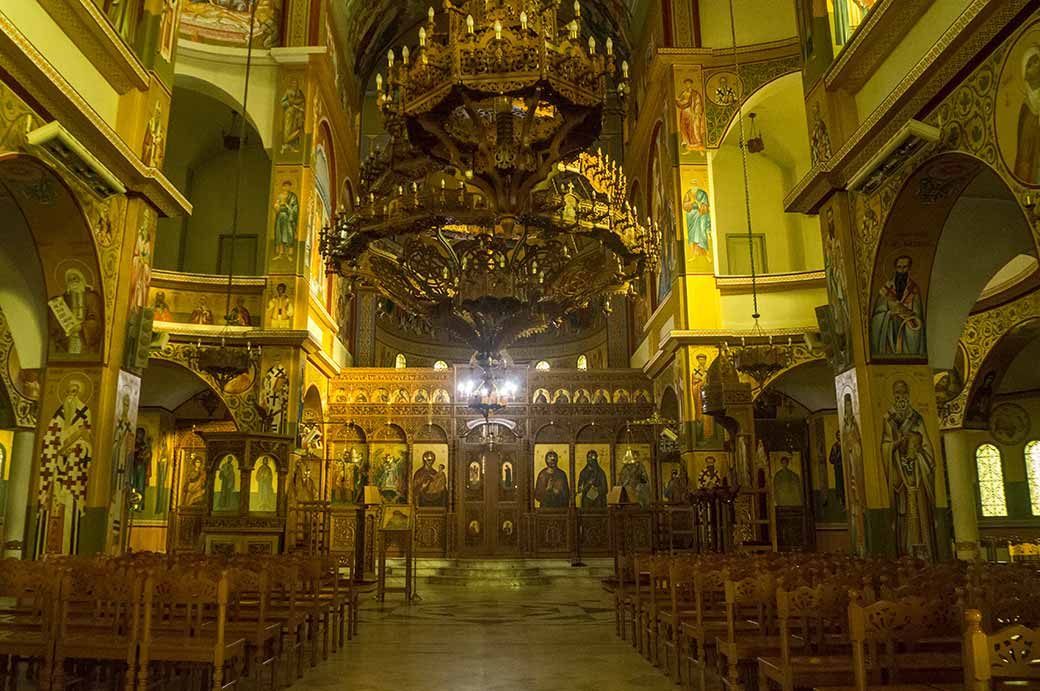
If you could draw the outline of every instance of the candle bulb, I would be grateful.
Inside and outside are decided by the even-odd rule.
[[[408,46],[404,46],[402,49],[402,61],[404,65],[408,65],[409,61],[410,52]]]
[[[427,37],[426,31],[424,27],[420,27],[419,32],[419,43],[420,47],[425,47],[426,43],[426,35]]]
[[[571,39],[577,39],[578,35],[578,23],[576,20],[572,20],[572,21],[569,25],[569,35]]]
[[[395,59],[395,55],[393,49],[389,49],[387,56],[387,60],[389,68],[392,69],[394,64]]]
[[[496,19],[494,26],[496,40],[501,40],[502,34],[502,25],[500,21]]]
[[[381,92],[383,88],[383,78],[381,73],[377,73],[376,77],[376,81],[377,91]]]
[[[580,4],[579,0],[575,0],[574,5],[575,16],[580,18]]]
[[[521,28],[526,31],[528,23],[528,17],[526,11],[521,11],[520,16]]]
[[[596,45],[596,41],[594,36],[590,36],[588,42],[590,55],[595,54]]]
[[[606,46],[606,52],[608,56],[613,56],[613,43],[612,38],[608,37],[606,40],[605,48]]]
[[[622,61],[622,74],[623,78],[627,80],[629,76],[629,66],[627,61]]]
[[[472,14],[466,16],[467,31],[470,35],[474,34],[474,20]]]
[[[433,24],[435,17],[435,10],[433,6],[428,7],[428,21]]]

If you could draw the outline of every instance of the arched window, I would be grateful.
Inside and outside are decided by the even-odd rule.
[[[535,370],[550,370],[550,365],[548,361],[543,360],[538,362],[535,366]]]
[[[991,444],[981,444],[976,451],[976,463],[982,515],[986,517],[1007,517],[1007,510],[1001,456],[999,449]]]
[[[580,354],[577,359],[577,370],[588,370],[588,357],[584,354]]]
[[[439,360],[434,363],[433,368],[436,370],[444,370],[448,369],[448,362],[441,360]]]
[[[1029,493],[1031,504],[1031,513],[1035,516],[1040,516],[1040,440],[1034,440],[1029,442],[1025,446],[1025,458]]]
[[[395,367],[399,369],[406,368],[407,366],[407,361],[405,355],[402,353],[398,353],[395,360]]]

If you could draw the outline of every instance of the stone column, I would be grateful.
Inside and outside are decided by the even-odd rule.
[[[33,450],[35,439],[35,432],[31,430],[21,430],[14,433],[10,463],[10,470],[6,505],[4,516],[4,542],[3,557],[8,558],[21,558],[23,554],[28,500],[32,472]]]
[[[974,449],[976,445],[970,437],[971,433],[964,429],[944,430],[942,436],[946,459],[956,556],[961,559],[972,560],[978,556],[979,540],[978,519],[976,507],[974,461]]]

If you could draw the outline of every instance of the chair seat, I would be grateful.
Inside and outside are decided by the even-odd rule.
[[[199,662],[204,663],[213,661],[216,639],[201,637],[188,638],[182,637],[163,637],[152,640],[148,648],[148,657],[150,661]],[[238,638],[225,641],[224,652],[225,659],[229,659],[242,656],[245,648],[245,638]]]

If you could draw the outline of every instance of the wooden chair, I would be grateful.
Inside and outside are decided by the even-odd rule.
[[[124,564],[97,559],[93,564],[83,564],[64,571],[60,595],[60,622],[55,643],[53,685],[55,689],[65,689],[67,684],[91,681],[95,683],[106,680],[116,685],[119,678],[125,678],[125,689],[134,689],[137,666],[137,655],[140,636],[143,574]]]
[[[825,583],[815,586],[802,586],[791,589],[782,586],[777,589],[777,615],[780,638],[780,652],[778,656],[762,656],[758,657],[759,691],[767,691],[773,684],[786,691],[792,691],[796,688],[852,684],[854,680],[847,630],[848,591],[839,586]],[[793,629],[798,629],[802,639],[808,643],[800,651],[792,651],[798,644],[792,637]]]
[[[696,572],[696,561],[690,556],[672,557],[669,564],[669,574],[668,578],[669,598],[666,604],[657,608],[656,618],[657,626],[657,634],[665,649],[664,665],[666,670],[675,682],[681,684],[681,668],[680,654],[681,648],[680,635],[682,623],[695,617],[694,576]]]
[[[285,660],[282,666],[284,673],[283,684],[287,686],[295,680],[303,677],[304,646],[307,638],[307,616],[298,602],[297,591],[299,583],[299,569],[293,560],[282,557],[272,557],[267,564],[271,589],[268,612],[271,619],[281,624],[282,639],[279,647]]]
[[[660,609],[666,606],[670,595],[670,580],[671,558],[666,556],[656,556],[651,558],[648,564],[649,578],[647,605],[640,610],[641,619],[640,626],[646,648],[640,652],[657,667],[660,661],[659,650],[658,621],[658,614]]]
[[[25,663],[27,676],[35,670],[38,690],[45,691],[51,688],[52,667],[60,591],[60,572],[44,562],[3,559],[0,563],[0,681],[5,689],[17,690],[21,676],[21,665]]]
[[[637,568],[637,557],[634,553],[630,555],[619,555],[617,559],[619,566],[615,582],[614,598],[615,602],[615,622],[617,635],[623,640],[628,640],[628,633],[631,626],[632,643],[636,646],[638,623],[638,608],[639,590],[643,587]]]
[[[699,680],[699,689],[706,688],[708,663],[713,657],[717,635],[726,631],[725,597],[725,579],[721,564],[714,560],[706,560],[699,563],[694,574],[694,608],[691,616],[683,621],[680,626],[680,655],[686,669],[689,688],[693,688],[695,675]]]
[[[228,571],[229,585],[229,602],[226,635],[231,638],[242,637],[246,642],[246,676],[252,679],[257,689],[263,688],[265,673],[268,680],[268,689],[276,689],[278,681],[278,667],[281,661],[282,629],[281,623],[269,617],[270,580],[265,560],[245,562],[240,560]]]
[[[949,629],[952,624],[948,603],[941,600],[931,600],[915,596],[894,601],[882,600],[866,605],[859,603],[857,595],[852,593],[849,608],[849,627],[852,644],[854,678],[857,691],[910,682],[956,682],[964,677],[960,650],[918,652],[915,648],[917,643]]]
[[[982,614],[977,610],[968,610],[965,614],[966,627],[964,636],[965,684],[967,691],[988,691],[994,688],[1004,688],[1006,683],[1010,682],[1015,685],[1006,688],[1040,688],[1040,628],[1030,628],[1020,625],[1004,628],[992,634],[987,634],[981,629]]]
[[[204,679],[208,677],[212,691],[237,688],[245,658],[245,638],[226,635],[229,597],[229,582],[226,570],[215,577],[206,573],[185,573],[178,569],[148,576],[144,589],[143,628],[138,660],[137,691],[148,691],[154,681],[180,689],[205,686]]]
[[[733,689],[742,689],[741,668],[754,661],[761,655],[772,653],[780,648],[780,636],[776,623],[775,609],[776,605],[776,579],[774,573],[763,572],[738,580],[728,577],[725,582],[726,633],[717,637],[716,643],[720,669],[724,669],[723,684]]]

